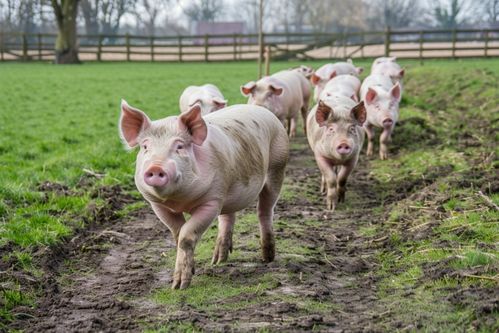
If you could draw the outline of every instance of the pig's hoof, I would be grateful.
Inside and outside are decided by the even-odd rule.
[[[213,255],[212,260],[212,264],[219,264],[223,262],[227,261],[229,254],[233,249],[232,244],[232,240],[231,238],[225,239],[217,239],[217,241]]]
[[[275,257],[275,241],[273,235],[270,234],[263,237],[261,245],[262,254],[262,258],[264,262],[268,263],[273,261]]]
[[[385,153],[380,153],[380,159],[382,160],[386,160],[388,159],[388,155]]]

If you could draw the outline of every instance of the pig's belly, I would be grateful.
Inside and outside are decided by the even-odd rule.
[[[229,191],[225,200],[223,206],[221,213],[226,214],[236,212],[245,208],[249,206],[255,202],[264,185],[264,178],[258,179],[252,178],[249,184],[246,184],[239,182],[233,185]]]

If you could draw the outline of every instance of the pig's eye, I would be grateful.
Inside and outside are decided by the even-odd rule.
[[[148,149],[148,145],[146,144],[142,144],[142,148],[143,150],[147,150]]]
[[[353,126],[350,127],[349,130],[351,133],[355,133],[356,132],[356,128],[354,124]]]
[[[177,143],[176,148],[177,151],[184,149],[184,144],[180,143]]]

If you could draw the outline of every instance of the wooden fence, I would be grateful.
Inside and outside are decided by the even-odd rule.
[[[431,58],[484,57],[499,56],[499,29],[422,30],[400,31],[388,29],[384,31],[373,32],[300,34],[296,33],[274,33],[264,34],[264,44],[270,47],[272,59],[278,60],[293,59],[310,59],[367,58],[386,56],[417,59]],[[235,35],[175,36],[136,36],[128,35],[79,35],[79,55],[81,60],[90,61],[226,61],[253,60],[259,58],[258,35],[254,34]],[[0,61],[26,61],[37,60],[52,61],[54,56],[55,34],[32,34],[0,32]]]

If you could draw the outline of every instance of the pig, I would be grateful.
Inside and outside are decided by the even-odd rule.
[[[321,99],[327,98],[329,96],[336,94],[342,95],[350,98],[357,103],[359,101],[358,94],[361,85],[361,81],[356,77],[352,75],[339,75],[330,80],[325,86],[320,96]]]
[[[321,67],[312,75],[310,79],[311,83],[315,86],[314,93],[314,101],[318,101],[318,100],[323,89],[327,82],[336,76],[341,75],[349,75],[358,76],[362,73],[363,69],[362,67],[355,67],[350,59],[346,62],[339,62],[332,64],[333,63],[326,64]]]
[[[391,80],[388,76],[374,74],[367,77],[362,84],[360,92],[361,98],[364,102],[367,112],[367,119],[364,126],[368,139],[367,155],[370,156],[373,154],[373,149],[374,127],[383,128],[380,138],[380,146],[379,155],[382,160],[387,159],[388,155],[388,148],[387,144],[391,141],[391,136],[399,116],[399,103],[401,99],[401,88],[399,83],[393,84]]]
[[[227,105],[227,101],[224,97],[220,91],[215,85],[211,84],[206,84],[202,86],[190,86],[185,89],[182,94],[180,98],[179,103],[181,113],[185,113],[196,104],[199,104],[201,108],[203,116],[226,107]]]
[[[306,127],[305,120],[307,115],[310,96],[311,94],[310,85],[303,75],[295,71],[289,70],[285,70],[276,73],[270,76],[266,76],[256,82],[251,81],[240,87],[241,93],[248,98],[248,104],[262,106],[273,112],[287,130],[290,138],[296,136],[296,129],[298,118],[298,112],[301,111],[304,122],[304,130],[306,133]]]
[[[405,70],[400,65],[396,63],[396,57],[382,57],[376,59],[373,63],[371,70],[371,74],[378,74],[388,76],[392,80],[393,84],[399,83],[402,89],[402,81],[405,74]]]
[[[363,102],[356,104],[351,98],[341,95],[332,95],[320,101],[311,111],[307,119],[308,132],[307,138],[322,176],[321,183],[321,192],[326,194],[327,209],[334,211],[337,203],[345,200],[346,183],[350,174],[357,164],[365,135],[362,126],[366,119],[366,110]]]
[[[129,149],[140,147],[136,160],[135,181],[138,190],[149,203],[157,216],[170,230],[177,245],[177,253],[172,289],[183,289],[189,287],[194,271],[194,250],[203,233],[218,215],[218,235],[212,261],[213,265],[225,261],[232,250],[232,233],[237,211],[250,206],[258,197],[257,210],[260,228],[260,237],[263,260],[270,263],[275,257],[275,244],[272,226],[274,208],[281,188],[288,159],[289,141],[285,130],[275,116],[264,108],[252,105],[235,105],[204,116],[200,106],[196,104],[184,113],[153,121],[143,112],[122,101],[119,125],[121,138]],[[187,220],[183,213],[191,214]]]
[[[291,68],[288,70],[295,71],[302,74],[305,78],[309,80],[313,74],[314,73],[314,69],[311,67],[303,65],[300,65],[300,66],[293,68]]]

